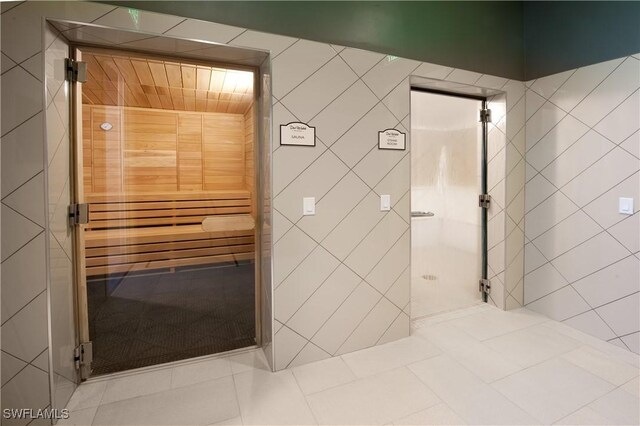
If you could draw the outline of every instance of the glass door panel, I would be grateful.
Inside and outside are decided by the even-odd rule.
[[[173,58],[149,57],[122,51],[82,49],[82,59],[87,63],[88,79],[82,86],[82,165],[77,171],[83,184],[82,203],[89,204],[89,221],[82,226],[86,283],[86,333],[93,346],[92,376],[217,353],[254,345],[256,334],[255,281],[256,273],[255,226],[254,119],[253,70],[197,64]]]
[[[481,238],[482,234],[481,210],[478,206],[478,196],[481,192],[482,172],[482,126],[477,120],[482,104],[479,100],[413,91],[411,97],[412,143],[411,151],[412,269],[412,317],[416,318],[466,306],[479,302],[478,282],[482,272]]]

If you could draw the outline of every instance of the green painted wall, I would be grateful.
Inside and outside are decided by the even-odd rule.
[[[527,80],[623,56],[640,52],[640,1],[347,1],[125,1],[107,0],[108,3],[239,26],[274,33],[349,46],[521,80]]]
[[[521,80],[524,76],[523,25],[522,2],[476,1],[447,2],[443,1],[416,2],[392,1],[384,2],[370,1],[170,1],[111,1],[107,3],[239,26],[258,30],[354,47]]]
[[[525,39],[525,76],[527,80],[625,56],[640,53],[640,1],[559,1],[547,2],[527,1],[524,5]]]

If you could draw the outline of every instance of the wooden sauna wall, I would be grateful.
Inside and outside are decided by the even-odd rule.
[[[254,143],[255,139],[254,134],[255,121],[254,102],[244,115],[245,145],[245,184],[247,189],[249,189],[252,196],[251,202],[252,212],[256,212],[255,182],[255,156]]]
[[[121,107],[83,105],[83,179],[86,194],[107,194],[130,193],[200,191],[243,189],[253,190],[254,175],[253,146],[253,117],[252,108],[246,115],[221,113],[187,112]],[[100,125],[105,122],[111,123],[113,127],[110,131],[101,130]]]

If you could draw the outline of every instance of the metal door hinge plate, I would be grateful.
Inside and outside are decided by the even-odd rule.
[[[479,112],[479,121],[484,123],[488,123],[491,122],[491,110],[489,109],[481,109]]]
[[[92,346],[92,342],[86,342],[81,344],[74,349],[74,362],[77,370],[84,366],[90,366],[92,362],[93,355]]]
[[[480,279],[479,282],[479,291],[483,293],[490,294],[491,290],[491,284],[489,280],[487,279]]]
[[[81,204],[73,204],[69,206],[69,218],[70,226],[74,226],[82,224],[89,224],[89,203],[83,203]]]
[[[491,200],[491,196],[488,194],[480,194],[479,197],[479,207],[487,209],[490,207]]]
[[[86,82],[87,78],[87,65],[85,62],[77,61],[73,59],[67,58],[66,61],[66,77],[68,81],[73,82],[78,82],[82,83]]]

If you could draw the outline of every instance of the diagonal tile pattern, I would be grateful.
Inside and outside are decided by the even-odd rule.
[[[527,244],[525,250],[525,301],[528,307],[585,332],[639,353],[637,342],[640,333],[640,262],[635,254],[640,250],[638,234],[638,205],[632,216],[618,214],[618,197],[632,197],[638,201],[640,186],[638,175],[640,160],[636,146],[640,120],[639,110],[640,62],[635,56],[630,56],[546,77],[535,81],[526,92],[527,102],[543,98],[546,103],[527,121],[526,162],[532,176],[527,178],[525,203]]]
[[[495,123],[492,130],[500,133],[489,168],[492,177],[491,194],[496,202],[489,213],[498,226],[509,217],[514,226],[497,238],[521,232],[521,194],[519,181],[525,173],[517,154],[522,154],[524,115],[524,83],[407,59],[216,24],[87,2],[24,2],[2,11],[2,196],[3,266],[3,302],[13,303],[7,312],[17,315],[33,312],[37,318],[47,318],[41,304],[45,264],[43,238],[52,238],[57,266],[68,269],[71,245],[61,220],[68,200],[68,171],[60,168],[68,148],[68,117],[59,65],[66,46],[54,33],[41,34],[42,16],[135,30],[120,40],[107,40],[108,32],[98,27],[78,31],[87,42],[115,45],[125,43],[143,49],[164,33],[245,47],[271,50],[273,75],[263,75],[265,85],[273,87],[273,116],[264,121],[275,133],[279,123],[305,119],[319,128],[317,146],[312,149],[284,148],[273,142],[272,165],[265,163],[264,176],[273,175],[273,190],[263,202],[273,214],[273,235],[265,238],[266,252],[273,253],[274,293],[262,294],[266,314],[277,331],[273,344],[270,321],[264,321],[265,344],[270,363],[271,345],[275,350],[275,369],[284,368],[404,337],[409,334],[409,278],[406,272],[409,218],[408,199],[409,183],[408,152],[383,155],[375,148],[377,130],[388,127],[409,128],[409,76],[413,75],[495,88],[506,92],[493,100]],[[37,409],[50,404],[42,355],[49,349],[38,333],[18,333],[21,339],[33,339],[23,345],[12,342],[5,356],[15,358],[12,371],[26,365],[3,385],[3,408],[9,400]],[[516,234],[508,241],[491,241],[492,303],[501,308],[521,305],[519,270],[522,239]],[[299,292],[303,265],[314,259],[313,267],[328,275]],[[298,204],[301,195],[317,197],[319,214],[312,220],[302,218]],[[51,195],[44,187],[31,198],[24,194],[41,182],[45,157],[48,165],[60,173],[51,177]],[[392,212],[379,212],[379,194],[392,193]],[[29,252],[41,255],[28,273],[20,267]],[[50,229],[44,231],[44,194],[49,195]],[[37,390],[27,402],[18,399],[28,386]],[[16,283],[32,279],[40,281],[17,292]],[[309,328],[304,315],[323,320]],[[627,153],[635,148],[627,139],[620,147]],[[504,277],[514,264],[513,285]],[[264,271],[270,273],[270,257],[265,257]],[[46,139],[42,129],[45,124],[53,131]],[[321,306],[327,311],[319,316],[313,306]],[[71,275],[62,272],[58,275],[63,282]],[[11,317],[3,318],[3,327],[11,324]],[[9,96],[19,87],[21,96]],[[47,49],[59,55],[53,56],[43,54]],[[268,311],[273,299],[276,312]],[[311,258],[324,250],[325,257]]]
[[[494,227],[505,229],[507,218],[513,223],[508,235],[499,232],[492,235],[491,275],[494,285],[491,302],[501,308],[522,306],[524,243],[524,87],[522,83],[350,48],[341,48],[336,56],[328,46],[300,40],[282,51],[273,62],[277,101],[274,106],[274,123],[285,123],[292,120],[306,120],[317,127],[316,148],[280,146],[274,133],[274,207],[280,226],[274,230],[275,321],[283,325],[274,336],[276,370],[306,362],[356,350],[408,335],[410,318],[403,312],[408,302],[409,276],[405,272],[409,259],[409,212],[404,201],[411,185],[408,152],[387,152],[376,149],[376,131],[382,128],[396,127],[408,132],[401,124],[408,122],[410,85],[409,78],[412,74],[471,84],[479,80],[484,87],[502,88],[506,93],[490,100],[494,116],[493,132],[502,136],[492,145],[497,152],[489,164],[491,194],[496,201],[490,212]],[[302,216],[300,200],[315,195],[318,210],[315,216]],[[379,212],[379,194],[392,194],[392,211]],[[313,61],[299,58],[313,51]],[[312,281],[307,271],[318,271]],[[510,176],[504,174],[508,163]]]

